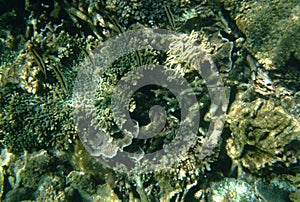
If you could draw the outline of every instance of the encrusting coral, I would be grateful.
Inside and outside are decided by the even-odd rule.
[[[272,2],[263,0],[258,2],[254,0],[244,2],[232,0],[223,0],[225,9],[229,11],[233,19],[235,20],[238,27],[246,36],[246,46],[250,53],[254,55],[259,62],[264,65],[264,68],[270,70],[286,66],[289,60],[294,60],[299,61],[300,59],[299,51],[300,43],[299,45],[300,13],[300,8],[298,0],[292,0],[287,2],[278,0]]]

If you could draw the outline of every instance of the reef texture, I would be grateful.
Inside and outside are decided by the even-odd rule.
[[[240,2],[233,0],[223,0],[225,9],[229,11],[231,16],[235,21],[236,25],[246,38],[246,46],[250,53],[254,55],[260,63],[264,65],[264,68],[270,70],[276,68],[284,68],[289,61],[300,61],[299,39],[300,35],[299,34],[300,25],[299,21],[300,9],[299,1],[295,0],[289,1],[284,1],[278,0],[270,2],[271,1],[254,1]]]
[[[271,171],[283,167],[292,168],[293,165],[296,165],[299,160],[300,127],[299,122],[297,119],[290,115],[273,99],[254,98],[254,100],[249,100],[249,95],[246,93],[237,93],[235,100],[232,104],[230,112],[227,119],[230,124],[231,134],[232,137],[227,140],[227,150],[230,157],[252,172],[259,172],[265,169],[267,169]]]
[[[300,201],[300,171],[299,166],[300,148],[300,49],[300,6],[297,0],[256,1],[214,0],[148,1],[144,0],[74,1],[59,0],[51,1],[0,1],[0,151],[0,201],[149,201]],[[88,61],[93,61],[90,52],[112,37],[129,30],[134,30],[145,27],[169,29],[181,33],[182,38],[169,45],[170,51],[164,53],[156,50],[146,50],[128,54],[114,62],[103,74],[95,95],[96,118],[93,126],[104,129],[103,139],[117,144],[123,137],[113,117],[110,96],[121,77],[131,70],[145,64],[161,64],[165,66],[164,71],[184,76],[195,92],[199,106],[200,123],[197,127],[197,137],[182,160],[164,159],[173,163],[169,167],[150,172],[136,172],[128,174],[107,167],[88,152],[78,137],[78,125],[74,124],[72,93],[78,70]],[[133,97],[129,104],[132,118],[146,130],[151,127],[151,119],[161,119],[155,115],[148,114],[150,107],[159,104],[166,108],[166,126],[158,135],[146,141],[139,141],[131,137],[130,141],[113,151],[100,151],[101,155],[111,159],[118,149],[134,152],[150,153],[162,148],[174,135],[181,119],[178,101],[167,89],[156,86],[152,88],[141,88]],[[205,80],[185,62],[193,53],[181,51],[181,41],[191,42],[208,54],[215,65],[224,84],[229,106],[221,106],[222,111],[227,109],[225,127],[213,141],[208,141],[207,133],[210,121],[215,120],[214,113],[218,108],[212,105]],[[131,82],[135,81],[137,75],[132,75]]]

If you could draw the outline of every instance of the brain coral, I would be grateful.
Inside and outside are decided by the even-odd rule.
[[[275,99],[268,99],[257,98],[251,101],[245,99],[247,93],[239,93],[233,103],[228,116],[228,120],[230,124],[231,136],[227,141],[227,152],[229,156],[239,162],[244,167],[248,169],[252,172],[259,173],[278,169],[283,167],[287,167],[295,165],[299,159],[300,125],[298,121],[281,107]]]

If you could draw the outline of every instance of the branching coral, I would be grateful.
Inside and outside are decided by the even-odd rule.
[[[151,165],[155,166],[159,163],[165,166],[171,166],[178,157],[181,161],[189,156],[183,153],[189,151],[201,160],[215,153],[214,148],[218,146],[218,142],[222,129],[222,121],[227,105],[226,96],[216,69],[209,55],[204,52],[199,45],[195,44],[196,40],[194,34],[177,37],[172,35],[161,35],[152,30],[145,29],[126,33],[126,37],[134,32],[128,43],[121,37],[110,41],[93,55],[94,62],[88,60],[83,65],[75,84],[73,102],[76,118],[76,126],[83,141],[92,155],[106,159],[119,159],[122,154],[118,151],[124,151],[137,155],[131,157],[125,163],[117,162],[113,167],[120,170],[126,163],[136,165],[140,169],[134,168],[135,172],[143,172],[143,169],[150,169],[152,160],[157,161]],[[157,56],[149,44],[142,48],[149,50],[142,56],[156,56],[149,60],[154,64],[130,69],[131,61],[130,55],[125,54],[127,49],[132,50],[133,44],[143,45],[146,37],[152,36],[156,40],[149,40],[151,45],[158,47],[166,46],[170,56],[166,58]],[[158,117],[150,113],[153,105],[166,106],[166,117],[159,117],[163,113],[157,113]],[[129,116],[121,110],[118,112],[120,106],[128,108],[134,120],[128,120]],[[156,133],[150,131],[152,127],[156,128],[163,119],[165,126]],[[164,67],[155,64],[162,61],[168,61]],[[139,136],[150,132],[150,137],[145,139]],[[161,151],[170,157],[161,158],[160,153],[155,151]],[[96,110],[93,110],[94,98],[96,98]],[[123,58],[115,62],[113,58],[120,58],[123,53]],[[199,110],[204,112],[202,118],[198,114]],[[171,158],[174,153],[179,155],[175,159]],[[208,93],[213,98],[210,102]],[[161,52],[164,48],[156,48]],[[92,77],[99,74],[100,78]],[[200,75],[204,77],[204,80],[200,79]],[[202,123],[199,125],[199,118]],[[149,119],[147,116],[149,110]]]
[[[16,92],[12,95],[8,94],[3,95],[4,97],[4,105],[1,109],[1,122],[0,120],[1,136],[3,137],[4,143],[11,151],[18,152],[23,152],[23,150],[31,151],[43,148],[56,148],[69,149],[71,144],[76,136],[72,120],[70,116],[71,108],[68,104],[65,95],[63,95],[58,86],[54,86],[55,90],[53,89],[45,98],[32,95],[25,92]]]

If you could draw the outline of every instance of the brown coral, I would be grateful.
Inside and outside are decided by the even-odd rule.
[[[238,93],[236,101],[232,105],[231,109],[228,115],[228,120],[232,132],[231,137],[227,141],[227,153],[231,158],[240,162],[242,166],[253,172],[264,170],[274,170],[275,168],[286,167],[296,163],[299,157],[296,145],[299,145],[299,140],[300,126],[298,121],[292,116],[285,112],[282,107],[277,105],[276,101],[272,99],[266,100],[267,99],[258,98],[252,101],[245,101],[242,93]]]

